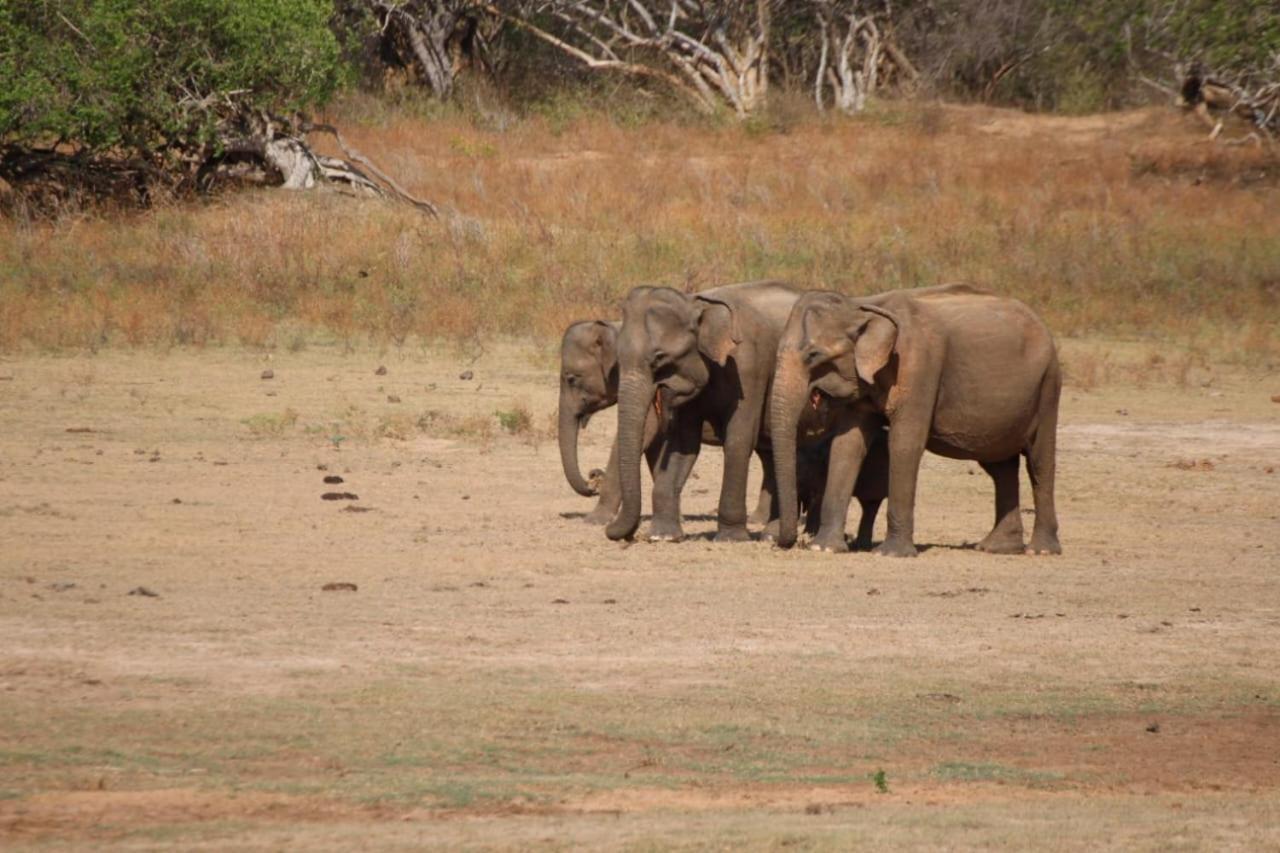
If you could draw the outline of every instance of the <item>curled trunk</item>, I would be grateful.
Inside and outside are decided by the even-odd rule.
[[[621,508],[617,516],[606,528],[608,539],[615,540],[630,538],[638,527],[641,507],[640,458],[644,449],[645,425],[653,402],[655,386],[650,377],[642,372],[629,372],[622,377],[618,398],[618,429],[617,434],[618,466],[622,498]]]
[[[597,492],[581,474],[578,456],[578,441],[582,420],[573,401],[562,393],[559,406],[558,427],[558,440],[562,466],[566,479],[575,492],[585,497],[594,496]]]
[[[806,401],[808,386],[807,375],[798,352],[784,352],[779,355],[779,367],[775,376],[770,401],[770,426],[779,513],[778,546],[786,548],[793,546],[797,538],[798,514],[799,507],[797,491],[797,427]]]

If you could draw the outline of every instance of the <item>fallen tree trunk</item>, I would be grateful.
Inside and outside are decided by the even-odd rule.
[[[436,205],[414,195],[352,147],[335,126],[310,122],[304,117],[285,118],[241,109],[221,127],[216,141],[195,150],[174,149],[158,151],[149,159],[125,158],[106,153],[89,154],[64,148],[35,149],[9,146],[0,150],[0,187],[7,187],[0,200],[5,207],[21,206],[36,212],[55,212],[69,205],[112,203],[148,207],[158,190],[167,195],[214,191],[220,183],[271,185],[297,191],[328,187],[358,195],[396,199],[409,204],[435,218],[440,214]],[[306,137],[314,132],[332,135],[345,157],[337,157],[316,153]]]

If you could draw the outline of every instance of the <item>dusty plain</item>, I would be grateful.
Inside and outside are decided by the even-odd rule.
[[[2,357],[0,370],[0,846],[222,849],[338,848],[877,848],[1280,849],[1280,408],[1276,375],[1217,366],[1068,387],[1064,395],[1059,488],[1064,557],[991,557],[969,549],[991,522],[990,483],[974,465],[930,457],[923,468],[915,561],[711,543],[720,451],[706,448],[686,496],[687,542],[617,545],[579,519],[592,505],[566,488],[550,429],[555,400],[554,351],[542,345],[359,350],[321,343],[273,354],[233,347]],[[1124,343],[1066,340],[1067,365],[1122,355]],[[612,424],[602,415],[587,430],[584,464],[603,463]]]

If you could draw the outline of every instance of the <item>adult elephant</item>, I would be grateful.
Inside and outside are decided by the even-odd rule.
[[[605,530],[610,539],[630,538],[638,527],[641,505],[639,463],[645,437],[645,422],[651,410],[661,417],[661,438],[654,469],[652,539],[682,539],[679,506],[680,493],[701,447],[704,424],[724,449],[724,471],[718,508],[716,541],[747,540],[746,485],[749,458],[758,443],[780,335],[801,291],[780,282],[762,281],[729,285],[690,295],[665,287],[637,287],[626,296],[617,343],[620,378],[618,397],[618,460],[622,498],[620,511]],[[791,502],[796,502],[793,459]]]
[[[1020,553],[1024,550],[1019,498],[1019,455],[1026,456],[1037,516],[1027,552],[1060,554],[1054,492],[1056,431],[1061,381],[1055,343],[1042,321],[1023,303],[963,285],[951,285],[855,298],[829,292],[809,292],[796,302],[778,347],[770,419],[780,503],[779,544],[787,548],[796,541],[795,460],[797,424],[820,411],[821,427],[834,434],[819,531],[811,547],[843,551],[848,497],[870,442],[888,426],[889,478],[888,534],[876,553],[895,556],[914,556],[914,505],[919,463],[925,449],[944,456],[977,461],[995,482],[995,525],[977,547],[993,553]]]
[[[619,376],[617,342],[621,322],[577,321],[567,328],[562,339],[558,425],[558,441],[563,471],[566,479],[575,492],[585,497],[600,496],[596,507],[584,516],[586,523],[605,524],[615,517],[622,501],[617,460],[617,444],[615,439],[606,469],[593,471],[588,479],[581,472],[578,451],[579,434],[593,415],[615,405],[618,397]],[[750,519],[754,523],[766,523],[777,518],[772,454],[758,453],[765,473],[757,506]],[[654,440],[658,431],[657,411],[650,410],[646,416],[641,440],[652,469],[658,450]],[[703,440],[716,443],[715,434],[704,434]]]

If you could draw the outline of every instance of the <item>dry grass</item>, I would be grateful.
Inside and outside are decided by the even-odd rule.
[[[1165,111],[1065,119],[938,106],[881,108],[858,120],[798,119],[736,127],[649,122],[634,128],[595,113],[495,122],[457,113],[434,118],[383,113],[348,127],[352,141],[410,187],[453,211],[438,223],[400,206],[320,194],[250,193],[119,218],[75,217],[52,223],[0,223],[0,348],[200,345],[227,342],[295,350],[320,331],[344,341],[471,340],[492,335],[550,338],[572,319],[613,314],[617,297],[640,281],[692,288],[770,275],[856,293],[965,278],[1026,299],[1064,336],[1094,333],[1173,341],[1216,358],[1267,364],[1280,357],[1280,203],[1266,176],[1275,174],[1275,156],[1246,148],[1208,149],[1199,127]]]

